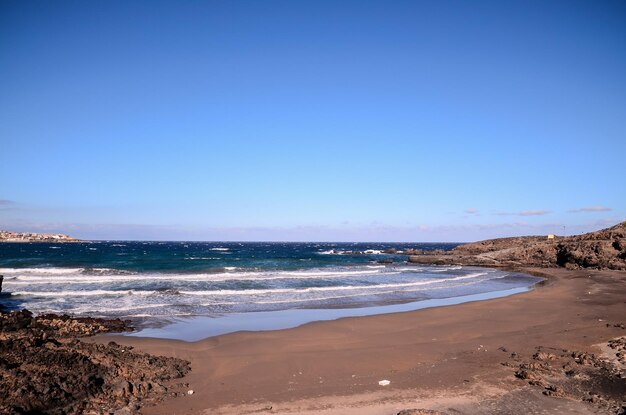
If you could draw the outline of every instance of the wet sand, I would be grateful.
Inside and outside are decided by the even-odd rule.
[[[626,271],[605,271],[526,268],[518,271],[544,277],[548,280],[533,291],[509,297],[415,311],[317,322],[286,330],[232,333],[190,343],[180,341],[118,336],[95,337],[92,341],[107,342],[111,340],[154,354],[179,357],[191,361],[192,372],[184,379],[190,385],[157,407],[144,407],[142,414],[227,414],[255,413],[394,414],[405,408],[428,408],[450,413],[476,414],[481,413],[607,413],[601,399],[591,402],[571,391],[588,388],[618,401],[626,399],[626,381],[618,378],[589,383],[587,374],[560,379],[554,369],[538,368],[543,380],[534,385],[514,375],[525,362],[536,362],[538,350],[548,351],[560,364],[576,350],[600,355],[609,339],[626,336]],[[378,386],[383,378],[392,382],[387,386]],[[550,362],[537,362],[547,368]]]

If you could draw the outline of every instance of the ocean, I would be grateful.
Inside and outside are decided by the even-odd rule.
[[[458,244],[398,243],[311,243],[94,241],[77,243],[0,243],[0,275],[4,275],[2,303],[13,308],[27,308],[36,313],[66,313],[77,316],[117,317],[134,320],[147,326],[189,317],[205,317],[218,318],[251,313],[267,313],[298,309],[317,310],[356,309],[461,297],[526,288],[541,280],[536,277],[494,269],[454,266],[430,266],[407,264],[405,250],[410,249],[451,249]]]

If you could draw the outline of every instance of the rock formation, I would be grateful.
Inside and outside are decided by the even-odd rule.
[[[535,353],[530,357],[524,358],[514,352],[502,365],[516,369],[513,376],[541,390],[544,395],[565,398],[587,402],[594,406],[599,413],[622,414],[626,408],[623,403],[626,395],[626,361],[623,357],[623,353],[626,349],[626,336],[610,339],[607,343],[609,353],[605,355],[597,355],[589,352],[547,347],[538,347]],[[505,349],[499,348],[506,353]]]
[[[461,245],[448,252],[440,252],[436,254],[426,252],[409,256],[409,262],[428,264],[452,264],[486,266],[513,266],[517,265],[547,267],[564,267],[572,269],[583,268],[626,270],[626,221],[609,228],[577,236],[549,238],[537,236],[502,238],[483,241]]]
[[[171,393],[163,383],[168,380],[183,377],[190,369],[189,362],[179,359],[154,356],[134,351],[132,347],[121,346],[113,342],[101,344],[80,341],[75,338],[98,333],[130,330],[128,324],[120,320],[108,320],[89,318],[73,318],[51,314],[35,317],[27,310],[22,310],[0,315],[0,413],[9,414],[43,413],[48,414],[91,413],[135,413],[143,405],[156,402]]]

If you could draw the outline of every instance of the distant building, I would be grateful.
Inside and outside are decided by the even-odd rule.
[[[547,237],[549,239],[555,239],[555,235],[553,234],[548,234]]]

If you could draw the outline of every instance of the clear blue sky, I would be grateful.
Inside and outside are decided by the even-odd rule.
[[[0,3],[0,228],[15,230],[59,231],[85,238],[116,239],[464,241],[516,234],[575,233],[604,227],[626,219],[626,1],[168,1],[4,1]]]

